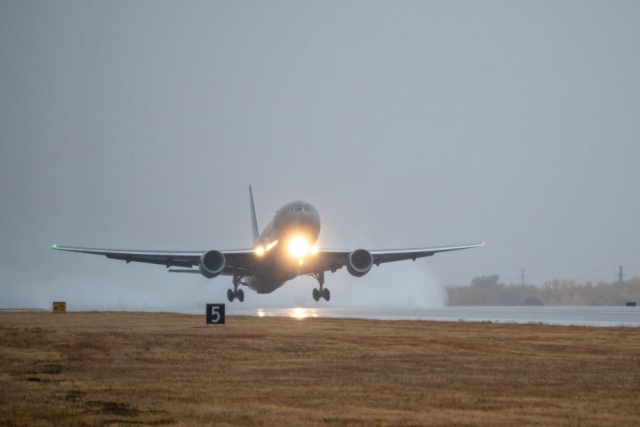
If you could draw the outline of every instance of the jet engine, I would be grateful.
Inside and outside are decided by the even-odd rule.
[[[224,254],[222,252],[215,250],[211,250],[206,252],[201,256],[199,264],[199,270],[201,274],[207,278],[213,278],[221,274],[224,269],[226,262]]]
[[[346,266],[349,273],[356,277],[362,277],[371,270],[373,263],[373,258],[370,252],[364,249],[358,249],[351,252],[348,257],[348,261]]]

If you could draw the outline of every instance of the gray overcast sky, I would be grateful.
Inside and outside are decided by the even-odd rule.
[[[31,305],[47,306],[53,298],[66,299],[83,308],[200,307],[202,300],[223,299],[230,280],[168,274],[161,268],[51,251],[50,244],[137,249],[231,249],[251,245],[247,185],[253,183],[262,226],[287,200],[304,199],[319,208],[323,222],[320,246],[338,248],[382,248],[427,246],[487,241],[486,247],[376,269],[360,280],[343,271],[327,277],[335,301],[371,303],[368,293],[399,304],[441,300],[441,285],[468,283],[475,276],[497,273],[506,282],[519,282],[520,267],[527,268],[528,283],[541,284],[550,279],[612,280],[620,263],[630,275],[640,275],[640,2],[473,2],[238,2],[69,2],[4,1],[0,8],[0,306]],[[314,282],[300,278],[268,297],[246,295],[254,304],[308,303]]]

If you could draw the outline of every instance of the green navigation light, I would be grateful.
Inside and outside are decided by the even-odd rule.
[[[52,247],[53,250],[55,250],[59,247],[58,246],[57,244],[53,244]]]

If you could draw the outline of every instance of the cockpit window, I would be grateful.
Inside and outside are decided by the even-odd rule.
[[[307,212],[311,213],[312,211],[311,207],[309,206],[293,206],[295,207],[290,207],[287,212],[290,213],[296,213]]]

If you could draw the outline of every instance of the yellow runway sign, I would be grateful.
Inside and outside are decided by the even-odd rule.
[[[53,313],[66,313],[66,302],[53,302]]]

